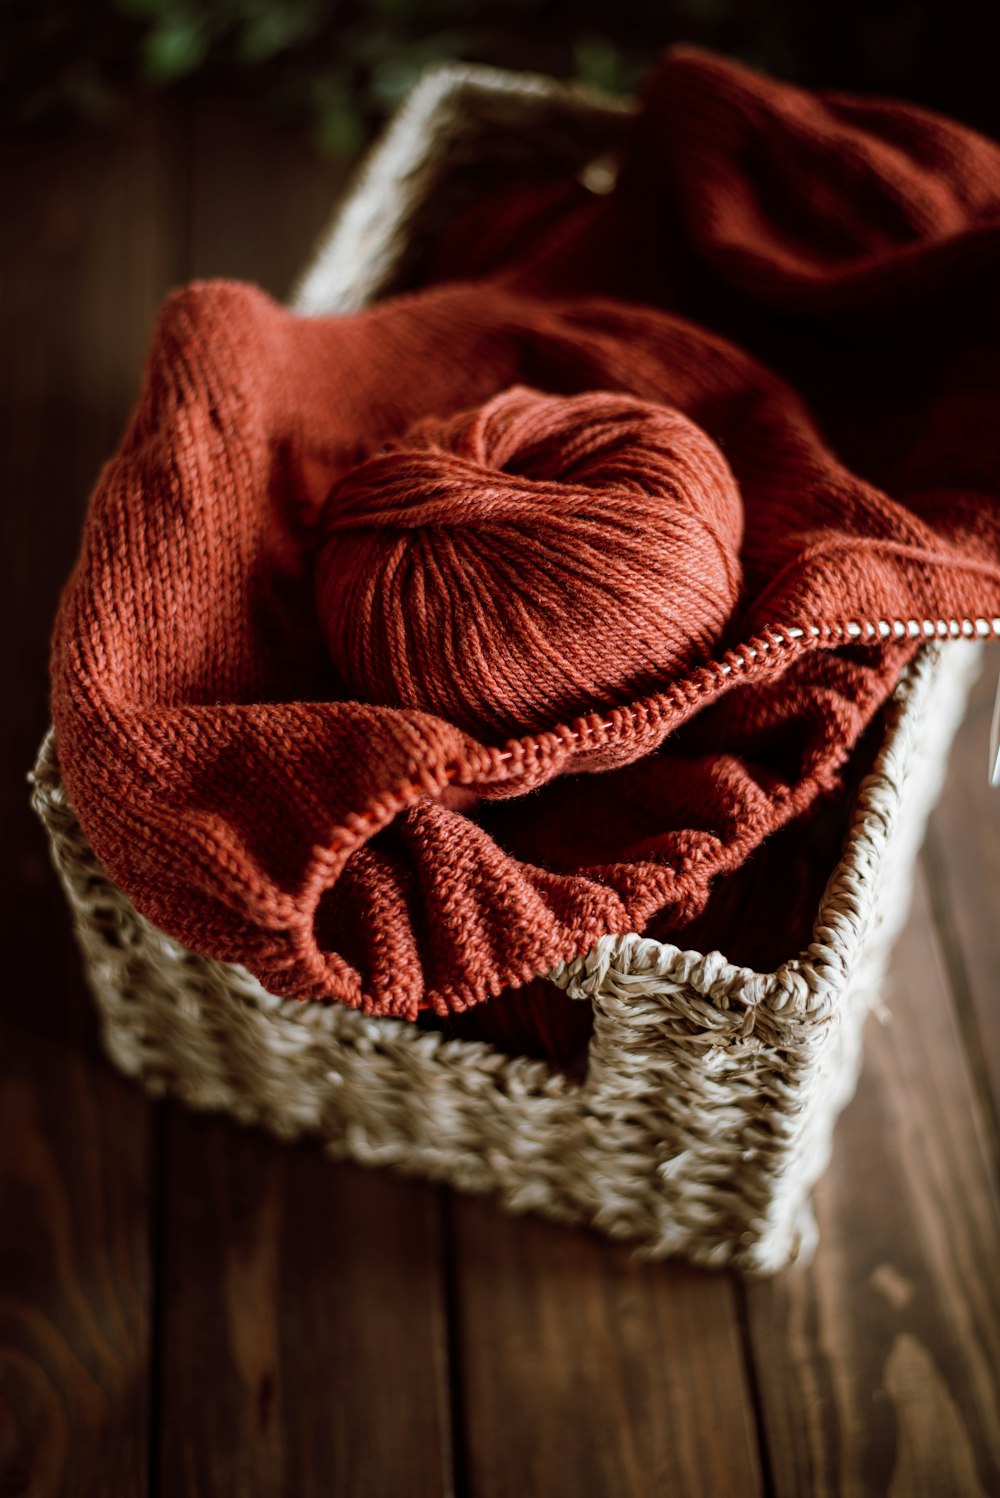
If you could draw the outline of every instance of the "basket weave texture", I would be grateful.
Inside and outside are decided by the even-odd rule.
[[[974,644],[956,642],[922,649],[887,709],[882,749],[856,796],[848,841],[826,889],[809,948],[769,974],[734,966],[719,953],[701,954],[633,935],[603,939],[592,952],[550,975],[573,999],[593,1005],[594,1024],[585,1079],[578,1083],[538,1062],[334,1005],[283,1000],[267,993],[245,970],[188,952],[146,920],[104,874],[66,799],[50,734],[35,767],[33,799],[68,897],[109,1055],[154,1094],[170,1093],[199,1108],[223,1111],[285,1137],[319,1136],[330,1154],[443,1180],[463,1190],[496,1192],[506,1208],[590,1225],[653,1256],[680,1255],[705,1264],[772,1272],[810,1250],[816,1237],[808,1196],[828,1160],[834,1122],[857,1083],[862,1022],[877,998],[890,951],[908,909],[912,867],[980,653]],[[463,68],[432,73],[411,95],[344,206],[297,291],[294,304],[305,313],[354,310],[410,282],[428,230],[489,182],[491,170],[583,170],[617,145],[626,115],[620,106],[541,80]]]

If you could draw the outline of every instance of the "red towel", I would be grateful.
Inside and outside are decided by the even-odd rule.
[[[249,286],[210,282],[173,295],[158,321],[137,411],[92,498],[80,559],[61,603],[53,648],[53,713],[67,794],[108,874],[156,924],[195,950],[245,965],[275,993],[335,999],[382,1013],[461,1010],[589,949],[601,935],[643,928],[654,916],[679,931],[704,908],[712,883],[829,788],[917,642],[882,636],[878,623],[951,621],[963,632],[985,631],[1000,612],[1000,370],[996,281],[1000,263],[1000,149],[954,124],[905,105],[805,94],[704,55],[674,51],[652,77],[615,193],[565,210],[535,241],[519,221],[520,258],[470,281],[436,285],[352,317],[300,318]],[[741,511],[740,594],[717,647],[626,699],[516,737],[474,733],[431,711],[348,700],[323,641],[312,589],[325,502],[358,468],[423,420],[470,411],[515,385],[563,397],[603,390],[682,414],[732,474]],[[462,258],[443,244],[439,275]]]

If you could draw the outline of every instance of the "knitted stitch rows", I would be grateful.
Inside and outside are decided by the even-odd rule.
[[[914,648],[907,621],[954,619],[971,631],[1000,612],[997,309],[990,289],[1000,251],[1000,150],[956,126],[905,106],[805,95],[696,54],[673,52],[653,77],[617,190],[598,203],[568,198],[559,222],[478,281],[437,285],[352,317],[306,319],[284,311],[254,288],[217,282],[177,293],[162,311],[134,419],[92,498],[80,559],[61,606],[53,648],[53,712],[68,794],[105,869],[145,915],[193,949],[247,966],[270,990],[413,1016],[420,1004],[461,1009],[669,910],[678,930],[704,906],[711,882],[827,789]],[[567,722],[570,698],[548,680],[504,722],[531,722],[533,733],[477,732],[490,705],[473,680],[416,707],[392,650],[380,663],[334,622],[333,639],[345,674],[401,705],[354,700],[332,666],[312,594],[323,507],[349,497],[386,443],[408,450],[429,419],[445,423],[520,386],[572,401],[595,390],[682,415],[734,479],[742,506],[741,591],[719,646],[719,598],[713,594],[665,649],[657,689],[623,702],[615,688],[646,683],[620,660],[586,689],[609,697]],[[636,595],[664,607],[662,558],[629,555]],[[335,595],[341,539],[321,566],[320,599]],[[382,631],[424,626],[389,609]],[[494,232],[479,236],[493,255],[504,237],[500,204]],[[369,586],[365,608],[385,609],[385,589]],[[629,578],[608,582],[621,608]]]
[[[738,489],[723,456],[696,426],[676,410],[602,392],[559,399],[516,387],[447,422],[426,421],[336,484],[324,512],[317,596],[324,633],[347,688],[362,700],[430,711],[475,734],[510,734],[536,729],[638,696],[710,657],[736,603],[740,579],[738,551],[743,515]]]

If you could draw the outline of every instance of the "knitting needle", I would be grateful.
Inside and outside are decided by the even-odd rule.
[[[994,705],[991,728],[989,763],[988,772],[990,787],[1000,787],[1000,679],[998,679],[997,691]]]

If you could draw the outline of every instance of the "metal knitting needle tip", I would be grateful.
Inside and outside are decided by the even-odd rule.
[[[1000,786],[1000,678],[998,678],[997,690],[992,717],[990,741],[988,776],[990,786],[995,788]]]

